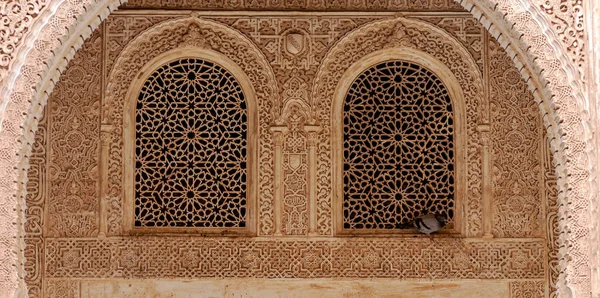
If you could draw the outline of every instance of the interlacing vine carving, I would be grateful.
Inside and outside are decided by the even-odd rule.
[[[170,237],[137,236],[133,237],[112,237],[105,239],[48,239],[46,245],[47,278],[91,279],[138,278],[306,278],[361,278],[478,279],[542,279],[544,275],[544,241],[526,239],[522,240],[473,241],[459,238],[440,238],[433,241],[427,238],[366,238],[310,239],[273,239],[206,237]]]
[[[395,32],[400,26],[388,16],[377,16],[380,20],[357,29],[365,22],[358,22],[319,34],[318,30],[308,30],[305,42],[315,46],[318,65],[308,71],[298,70],[299,81],[291,80],[287,69],[275,70],[275,81],[266,61],[276,69],[274,54],[269,51],[270,40],[284,40],[289,21],[278,16],[242,17],[249,24],[263,30],[259,34],[237,22],[239,32],[217,22],[194,18],[173,20],[174,16],[113,15],[114,21],[98,33],[105,41],[86,46],[75,56],[94,62],[93,73],[100,73],[100,57],[104,57],[105,73],[114,72],[100,107],[90,104],[89,109],[98,111],[103,123],[99,125],[98,114],[90,114],[89,129],[93,129],[94,143],[110,144],[110,152],[105,159],[87,154],[77,161],[83,164],[108,162],[108,237],[66,235],[59,238],[42,238],[38,225],[53,217],[69,217],[71,212],[45,215],[39,211],[49,196],[42,186],[56,170],[45,162],[53,142],[62,140],[51,136],[68,135],[70,122],[57,122],[52,110],[37,138],[35,148],[38,169],[32,167],[28,189],[38,189],[39,193],[31,192],[28,201],[27,281],[32,290],[31,297],[85,297],[83,283],[92,281],[100,287],[110,282],[141,278],[156,279],[221,277],[280,278],[376,278],[493,279],[517,297],[539,294],[545,279],[557,280],[552,271],[556,265],[556,247],[533,234],[537,239],[463,239],[445,235],[431,239],[424,237],[365,238],[333,237],[305,238],[288,235],[331,236],[331,163],[327,162],[332,151],[330,140],[331,122],[326,108],[340,76],[358,59],[382,48],[405,44],[436,57],[453,72],[465,93],[467,115],[469,194],[467,210],[468,236],[477,236],[481,228],[477,225],[482,216],[478,209],[481,174],[480,149],[476,124],[486,115],[482,111],[486,105],[479,69],[487,67],[481,61],[488,59],[489,44],[480,42],[487,35],[453,25],[471,20],[468,16],[453,16],[463,22],[441,22],[435,16],[426,22],[402,18],[408,39],[403,42],[403,32]],[[127,236],[121,228],[123,165],[123,108],[126,91],[142,66],[163,53],[182,46],[194,45],[222,53],[242,68],[256,92],[259,116],[258,132],[260,172],[257,203],[258,235],[267,236],[256,239],[243,237],[149,236]],[[273,232],[273,165],[272,136],[268,129],[273,122],[285,129],[281,132],[282,182],[282,237],[269,238]],[[528,102],[532,99],[525,88],[508,89],[499,87],[496,100],[506,105],[514,97]],[[69,104],[68,96],[78,96],[82,89],[77,85],[67,92],[54,92],[49,101],[51,106]],[[320,24],[351,24],[320,15],[302,20],[319,28]],[[524,111],[511,111],[532,128],[540,124],[530,117],[531,110]],[[78,78],[79,66],[64,72],[61,82],[71,82]],[[92,103],[101,99],[96,88],[86,87],[86,97]],[[499,119],[493,111],[487,120],[493,124],[512,124],[511,119]],[[496,60],[512,73],[516,71],[505,53],[498,53],[507,57]],[[311,185],[318,187],[317,206],[311,206]],[[65,183],[64,193],[88,192]],[[318,175],[307,174],[307,170],[313,170],[311,159],[318,159]],[[548,220],[546,232],[555,236],[555,221]],[[531,203],[541,202],[541,193],[533,193]],[[526,151],[523,143],[512,144],[514,150]],[[521,172],[525,164],[513,164],[512,171]],[[468,43],[455,43],[468,31]],[[267,17],[280,20],[264,27]],[[138,288],[132,297],[144,296],[144,290]],[[545,265],[546,257],[554,261],[552,269]],[[506,154],[500,141],[497,155]],[[554,209],[546,210],[548,218],[555,216]],[[273,26],[282,34],[269,35]],[[317,146],[317,158],[312,158],[313,147]],[[527,151],[531,158],[538,158],[532,150]],[[263,52],[258,51],[249,40],[253,40]],[[172,19],[149,29],[163,19]],[[114,129],[105,129],[105,123],[113,125]],[[277,89],[277,79],[282,87],[281,94]],[[94,86],[103,84],[95,77]],[[545,166],[550,175],[554,168]],[[310,232],[312,222],[317,230]],[[502,223],[494,218],[494,226]],[[517,216],[529,214],[525,210]],[[53,209],[53,214],[64,210]],[[508,181],[515,177],[502,177]]]
[[[487,120],[484,109],[487,105],[487,99],[484,95],[484,89],[482,76],[475,61],[462,45],[438,28],[427,23],[409,19],[394,19],[374,22],[363,26],[352,32],[339,41],[337,45],[328,52],[317,74],[312,92],[313,103],[318,119],[323,126],[319,142],[319,152],[318,177],[322,182],[318,184],[318,205],[323,206],[331,201],[331,185],[326,182],[331,175],[332,162],[330,153],[332,149],[330,120],[331,114],[331,102],[334,96],[337,84],[344,73],[348,69],[362,57],[384,48],[397,45],[401,38],[410,38],[410,42],[415,48],[432,56],[447,66],[456,78],[465,97],[467,145],[465,149],[467,161],[467,173],[466,214],[465,218],[468,235],[478,235],[482,233],[483,216],[481,195],[482,191],[481,186],[481,142],[477,128],[478,123]],[[398,37],[395,30],[400,27],[396,24],[402,21],[405,33]]]
[[[230,72],[215,63],[198,59],[180,59],[161,66],[147,79],[138,97],[136,116],[135,226],[148,227],[245,227],[246,201],[247,112],[244,94],[239,84]]]
[[[351,86],[345,98],[344,107],[344,228],[357,229],[382,229],[405,228],[419,214],[436,213],[449,219],[453,217],[454,172],[453,111],[450,97],[446,88],[439,78],[429,70],[415,63],[396,60],[379,63],[361,73]]]
[[[128,8],[156,8],[173,7],[191,9],[216,10],[230,9],[247,10],[314,10],[318,11],[325,10],[371,10],[375,11],[388,10],[441,10],[439,9],[458,11],[462,9],[457,2],[450,0],[375,0],[368,1],[362,0],[321,0],[299,1],[287,1],[273,0],[269,1],[261,0],[222,0],[216,1],[194,0],[130,0],[125,6]]]
[[[123,141],[122,112],[116,106],[122,107],[126,93],[132,81],[139,71],[139,63],[143,64],[163,53],[190,43],[190,30],[199,29],[205,48],[216,51],[233,61],[247,76],[254,90],[258,108],[258,116],[261,120],[258,129],[258,165],[259,169],[258,188],[261,195],[258,202],[259,234],[273,234],[274,228],[272,219],[273,213],[272,177],[273,173],[272,156],[272,140],[269,136],[269,124],[272,118],[272,107],[277,105],[278,99],[277,85],[272,72],[264,57],[247,38],[230,28],[214,22],[195,18],[184,18],[163,22],[142,33],[128,44],[114,64],[121,67],[113,68],[107,88],[106,99],[103,104],[104,112],[104,121],[112,123],[115,127],[111,135],[109,159],[109,195],[108,228],[110,234],[120,234],[122,215],[121,197],[122,187]]]
[[[540,170],[541,164],[540,151],[543,146],[542,135],[540,131],[540,118],[537,105],[530,94],[524,92],[528,87],[521,78],[516,69],[510,65],[510,58],[497,42],[490,40],[489,62],[490,76],[489,83],[491,116],[494,120],[491,129],[491,150],[494,157],[493,161],[494,173],[492,181],[494,192],[494,229],[493,234],[497,237],[525,237],[540,236],[542,232],[542,207],[539,202],[541,196],[539,184],[541,183]]]

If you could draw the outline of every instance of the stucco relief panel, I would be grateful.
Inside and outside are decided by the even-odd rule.
[[[32,24],[48,6],[48,2],[37,0],[19,0],[17,1],[4,2],[0,10],[0,82],[4,79],[12,59],[17,52],[23,38],[31,29]]]
[[[549,21],[553,32],[558,36],[560,41],[567,52],[571,61],[578,69],[583,78],[585,75],[585,62],[587,59],[585,51],[586,35],[584,13],[584,7],[583,0],[560,0],[556,1],[546,0],[533,0],[532,3]]]
[[[129,42],[143,31],[160,22],[170,19],[170,17],[164,16],[129,16],[113,15],[106,20],[104,25],[106,34],[106,45],[104,49],[105,60],[104,65],[105,73],[109,73],[111,71],[115,61],[123,49]]]
[[[261,10],[354,10],[362,11],[377,10],[416,10],[439,9],[446,9],[461,10],[461,6],[451,0],[377,0],[373,1],[361,0],[336,0],[332,1],[322,0],[314,0],[308,1],[304,0],[296,1],[260,0],[237,0],[215,1],[185,0],[167,1],[169,0],[135,0],[130,2],[125,7],[132,8],[152,8],[171,7],[201,9],[205,10],[216,9],[238,9]]]
[[[492,124],[491,131],[493,162],[494,218],[494,236],[499,237],[539,237],[543,235],[541,195],[541,167],[540,152],[543,142],[540,131],[541,123],[537,106],[516,69],[511,65],[508,57],[505,52],[497,42],[490,40],[490,77],[489,81]]]
[[[544,242],[536,240],[484,242],[445,238],[432,241],[427,238],[366,239],[312,240],[257,240],[193,237],[125,237],[93,240],[61,239],[49,239],[46,245],[47,278],[199,278],[208,277],[231,278],[237,277],[274,278],[415,278],[452,279],[460,278],[505,279],[542,279],[544,275]]]
[[[42,297],[42,282],[44,278],[43,264],[44,237],[88,237],[96,235],[98,220],[97,214],[99,203],[97,188],[99,181],[97,170],[99,142],[99,106],[100,96],[102,39],[101,31],[97,30],[91,39],[87,41],[68,66],[69,70],[59,84],[57,85],[43,116],[40,120],[31,159],[30,178],[27,184],[28,188],[25,231],[26,235],[25,264],[26,280],[30,297]],[[50,288],[49,291],[63,291]]]
[[[259,235],[275,234],[274,196],[269,195],[273,187],[271,151],[275,141],[270,125],[274,123],[287,128],[282,144],[285,192],[282,218],[282,235],[310,234],[310,185],[315,186],[316,216],[313,226],[320,235],[332,235],[331,181],[328,101],[322,94],[330,94],[337,85],[332,83],[352,61],[352,54],[359,58],[380,48],[393,47],[401,41],[396,34],[396,20],[386,17],[375,26],[373,18],[333,17],[328,28],[326,17],[315,28],[303,24],[317,24],[312,20],[285,21],[280,18],[214,18],[232,25],[260,48],[266,58],[262,65],[255,56],[235,57],[234,49],[252,46],[250,42],[230,45],[227,38],[215,39],[217,35],[234,32],[209,21],[188,20],[158,25],[154,34],[144,30],[163,21],[165,17],[117,15],[106,23],[106,46],[114,45],[110,51],[98,52],[102,38],[97,32],[71,64],[89,63],[90,74],[100,72],[99,57],[104,57],[104,71],[117,73],[108,83],[108,94],[100,106],[99,78],[87,80],[94,87],[76,87],[92,94],[85,97],[94,111],[81,113],[87,124],[86,138],[82,142],[94,155],[81,150],[81,171],[95,183],[106,178],[109,186],[105,194],[100,186],[83,190],[96,200],[103,195],[109,205],[106,215],[108,235],[121,235],[122,131],[118,106],[122,106],[123,93],[142,62],[179,45],[186,36],[190,22],[200,22],[205,44],[230,56],[246,69],[273,69],[274,77],[252,81],[263,98],[282,98],[264,105],[273,109],[262,109],[260,134],[266,155],[261,155],[261,186],[259,204]],[[543,240],[495,243],[463,241],[439,238],[431,243],[426,239],[399,239],[386,246],[383,241],[358,239],[339,242],[319,241],[239,241],[195,239],[192,247],[177,238],[143,238],[143,245],[128,237],[109,240],[81,241],[74,239],[51,240],[44,253],[40,245],[41,237],[29,242],[31,260],[44,254],[49,272],[41,273],[42,262],[30,263],[31,284],[39,283],[43,276],[59,278],[185,277],[223,276],[266,277],[377,277],[460,278],[520,278],[543,279],[546,268],[543,261],[547,246]],[[485,94],[486,34],[466,16],[439,18],[418,17],[439,25],[457,39],[453,43],[445,31],[425,29],[414,20],[406,20],[411,45],[445,62],[457,77],[470,105],[468,112],[470,198],[481,198],[481,170],[478,122],[497,122],[499,128],[508,129],[512,123],[496,110],[493,101],[488,115]],[[512,115],[533,128],[521,146],[529,146],[524,151],[535,156],[526,164],[512,165],[512,170],[526,176],[533,175],[531,183],[540,185],[540,141],[538,123],[529,102],[523,111],[511,111]],[[523,210],[520,225],[533,227],[522,230],[509,225],[511,218],[498,216],[493,219],[497,237],[541,237],[543,211]],[[468,208],[469,236],[482,234],[483,209],[473,199]],[[168,259],[180,265],[171,271],[168,260],[157,262],[150,247],[172,247]],[[531,100],[525,87],[498,95],[497,102],[514,97]],[[69,291],[79,288],[61,280],[49,282],[47,291]],[[81,120],[51,122],[43,127],[59,127],[65,135]],[[488,66],[500,74],[514,72],[510,60],[502,58],[499,66]],[[540,202],[544,189],[526,189],[528,202]],[[99,224],[94,221],[93,229],[82,228],[81,232],[56,236],[94,236]],[[29,222],[43,222],[42,216],[35,217],[36,199],[30,197]],[[310,182],[311,145],[315,147],[316,182]],[[535,283],[514,286],[516,293],[528,293],[540,287]],[[51,156],[42,149],[55,141],[40,136],[37,141],[48,143],[35,150],[37,156]],[[31,175],[30,189],[45,183],[45,175]],[[99,143],[102,136],[108,136],[109,154],[103,157]],[[281,87],[281,96],[272,96],[277,90],[257,88],[254,83]],[[122,58],[132,54],[127,42],[134,44],[131,49],[145,48],[146,52],[134,53],[139,60]],[[77,67],[70,67],[63,76],[74,76],[64,82],[77,81]],[[99,160],[109,163],[106,177],[98,174]],[[51,97],[50,110],[66,96],[59,87],[56,100]],[[499,209],[510,207],[499,193],[494,199]],[[334,44],[336,53],[345,53],[332,60],[325,55]],[[53,163],[39,161],[43,172],[53,167]],[[99,121],[115,127],[108,132],[101,130]],[[288,33],[297,42],[288,47]],[[162,36],[148,43],[145,39],[149,36]],[[46,209],[50,210],[52,200],[48,194]],[[500,255],[507,260],[520,260],[512,263],[495,258]],[[456,52],[457,40],[464,51]],[[393,255],[406,255],[406,259],[399,260]],[[503,147],[498,145],[499,155],[505,154]],[[122,72],[110,66],[120,65]],[[348,40],[337,43],[343,35]],[[35,236],[36,230],[33,225],[30,232]],[[420,259],[424,255],[429,256],[426,262]],[[253,27],[246,24],[268,24]],[[69,191],[70,185],[65,184],[64,191]],[[499,145],[508,141],[497,139]],[[256,28],[266,28],[258,34]],[[506,55],[499,51],[492,55]]]
[[[128,45],[116,63],[123,67],[113,69],[107,89],[107,96],[104,104],[103,121],[114,126],[110,145],[108,174],[110,178],[108,188],[108,195],[110,202],[108,210],[108,233],[120,235],[123,212],[121,204],[122,183],[123,175],[121,171],[122,163],[122,142],[123,135],[122,120],[122,112],[116,107],[123,106],[125,95],[133,78],[137,75],[136,70],[143,64],[162,53],[178,47],[183,44],[193,45],[215,50],[223,54],[239,65],[247,74],[255,91],[258,102],[260,125],[258,133],[260,137],[259,146],[259,166],[261,174],[259,180],[259,191],[261,195],[259,201],[259,234],[266,234],[273,233],[271,199],[272,187],[270,170],[272,166],[271,154],[271,140],[268,132],[272,108],[277,102],[277,85],[273,80],[273,75],[261,54],[255,50],[253,45],[243,38],[239,38],[237,33],[223,26],[212,22],[190,18],[161,23]],[[198,36],[190,35],[190,27],[193,23],[199,27],[200,32]],[[138,51],[140,46],[145,51]]]
[[[39,16],[38,12],[39,12],[43,10],[43,5],[42,5],[37,9],[33,9],[31,13],[27,13],[23,15],[26,21],[20,23],[21,19],[17,18],[19,26],[22,25],[25,29],[27,24],[31,24],[31,19],[32,18],[26,17],[31,15],[35,16]],[[560,5],[562,6],[555,5],[555,3],[559,3],[563,4],[564,0],[560,2],[558,1],[551,1],[553,2],[549,3],[555,7],[559,7],[562,12],[567,13],[571,11],[570,9],[565,9],[565,6],[567,8],[571,7],[569,3],[564,3],[565,5]],[[25,10],[19,9],[13,9],[9,10],[6,11],[11,11],[11,12],[16,11],[20,16],[22,15],[18,13],[20,13]],[[585,236],[585,232],[582,232],[581,225],[578,224],[577,228],[580,233],[578,233]],[[12,16],[12,14],[5,11],[2,11],[2,16],[4,17],[7,15]],[[12,21],[10,17],[8,22],[2,22],[2,24],[12,24]],[[45,45],[38,44],[35,46],[41,47],[48,46],[49,48],[49,43]],[[582,152],[580,152],[581,154],[584,150],[580,148],[582,147],[580,146],[573,146],[578,148],[580,149],[576,149]],[[572,3],[573,5],[571,6],[577,8],[578,1]],[[234,3],[239,3],[236,1],[227,2],[235,4],[232,6],[236,6],[238,5]],[[26,71],[35,72],[35,69],[26,69]],[[60,27],[62,23],[64,20],[56,22],[59,23],[58,27]],[[584,181],[587,179],[584,177],[578,180],[579,181]],[[78,15],[80,11],[74,11],[73,14]],[[585,206],[582,206],[578,209],[585,209]],[[9,29],[11,30],[6,30],[10,33],[13,29]],[[18,41],[16,43],[17,45],[15,48],[19,47],[18,46]],[[3,69],[2,71],[3,75],[5,72]],[[579,119],[578,117],[574,117],[574,119]],[[23,31],[19,29],[15,31]],[[11,139],[11,143],[15,141]],[[584,217],[581,221],[585,221]],[[553,10],[558,12],[558,9]],[[583,280],[584,279],[586,277],[582,276]],[[74,19],[71,17],[69,17],[69,19]],[[576,16],[576,13],[572,14]],[[18,112],[22,114],[22,111]],[[580,160],[582,158],[580,158],[576,160]],[[581,270],[585,271],[585,268]],[[541,3],[544,4],[549,4],[547,3]],[[45,36],[49,36],[48,34]],[[43,61],[39,61],[40,63]],[[10,167],[12,168],[12,164]],[[15,36],[18,35],[17,33]],[[18,96],[22,96],[22,93],[21,95]],[[579,255],[575,255],[578,256],[579,258]],[[35,77],[35,75],[32,76]],[[18,2],[13,2],[16,3]],[[17,118],[19,117],[14,117]],[[12,184],[12,179],[11,182]],[[577,237],[579,236],[574,236]]]
[[[559,231],[558,222],[558,190],[549,139],[547,134],[544,132],[541,146],[542,150],[542,160],[544,191],[544,204],[545,208],[544,229],[546,241],[546,251],[548,263],[546,270],[546,286],[550,297],[557,297],[557,288],[559,272],[559,258],[558,251],[560,246],[558,236]]]
[[[99,119],[99,108],[101,96],[102,56],[102,37],[97,30],[87,44],[89,49],[80,53],[77,58],[71,62],[66,73],[66,77],[55,87],[53,101],[48,107],[49,115],[48,166],[47,170],[48,187],[46,232],[46,236],[53,237],[84,237],[95,236],[98,231],[98,222],[97,213],[99,208],[98,181]]]
[[[479,123],[489,121],[484,110],[486,100],[483,87],[482,77],[473,59],[466,50],[460,52],[453,40],[449,40],[443,31],[416,21],[408,20],[400,21],[396,19],[381,21],[366,25],[346,36],[329,54],[322,65],[315,81],[312,103],[323,128],[319,149],[319,175],[330,176],[332,167],[331,158],[328,154],[336,144],[331,144],[330,129],[331,102],[337,83],[344,72],[359,59],[380,49],[409,45],[434,57],[449,67],[458,80],[466,101],[467,132],[468,140],[467,150],[468,170],[468,195],[466,206],[467,212],[465,218],[468,228],[467,235],[477,235],[482,232],[481,179],[481,160],[479,146],[479,135],[476,128]],[[331,193],[331,187],[326,184],[319,184],[319,201],[331,201],[328,197]],[[402,33],[399,26],[406,26]]]
[[[133,8],[156,8],[169,7],[203,9],[208,10],[212,9],[293,10],[301,9],[316,10],[336,9],[349,10],[410,10],[447,9],[461,12],[462,7],[454,1],[450,0],[434,1],[435,0],[405,1],[388,0],[384,1],[312,1],[254,1],[250,0],[214,1],[180,0],[176,1],[131,0],[124,7]],[[558,35],[574,63],[582,70],[582,66],[585,61],[584,47],[585,43],[584,30],[583,4],[581,0],[560,1],[536,0],[531,4],[546,16],[552,25],[554,33]],[[45,11],[49,3],[42,1],[21,0],[7,3],[0,12],[2,19],[1,35],[0,62],[1,71],[0,78],[4,78],[8,71],[9,65],[21,44],[24,35],[31,30],[32,23]]]

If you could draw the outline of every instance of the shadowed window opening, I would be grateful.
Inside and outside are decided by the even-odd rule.
[[[343,171],[344,186],[343,221],[345,229],[401,229],[412,228],[411,222],[421,214],[437,213],[452,221],[454,214],[454,148],[453,109],[447,89],[436,75],[420,65],[403,61],[388,61],[376,65],[364,71],[354,80],[345,97],[343,115],[344,126]]]
[[[170,62],[154,71],[144,83],[137,100],[135,115],[135,216],[134,223],[136,227],[191,227],[214,228],[246,228],[246,186],[247,126],[248,118],[245,99],[241,86],[232,74],[219,65],[205,60],[189,58]]]

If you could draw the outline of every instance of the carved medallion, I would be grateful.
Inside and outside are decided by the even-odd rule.
[[[285,48],[288,53],[294,55],[296,55],[300,53],[304,50],[306,41],[305,43],[306,38],[305,38],[304,34],[303,34],[299,32],[291,32],[285,35]]]

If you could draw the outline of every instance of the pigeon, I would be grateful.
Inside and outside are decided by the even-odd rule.
[[[429,235],[430,234],[438,231],[442,229],[446,224],[446,220],[443,216],[435,214],[428,213],[420,216],[414,220],[414,227],[418,229],[422,233]]]

